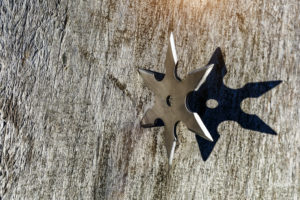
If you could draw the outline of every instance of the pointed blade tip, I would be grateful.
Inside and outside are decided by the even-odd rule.
[[[140,68],[139,67],[138,72],[143,78],[145,78],[149,76],[149,75],[154,76],[154,73],[151,71],[146,69]]]
[[[208,139],[211,143],[212,142],[214,141],[212,137],[210,136],[212,135],[209,135]]]
[[[174,140],[172,146],[172,148],[170,152],[169,159],[169,166],[173,165],[172,164],[173,159],[176,145],[176,140]]]
[[[207,69],[205,74],[206,78],[210,73],[212,70],[214,66],[214,64],[211,64],[207,66]]]
[[[211,135],[206,127],[198,114],[194,112],[195,113],[193,113],[196,120],[199,126],[202,131],[203,135],[199,135],[205,139],[209,140],[209,141],[213,142],[213,139]]]
[[[170,43],[173,57],[175,64],[179,61],[178,60],[176,52],[175,44],[173,32],[171,32],[170,35]]]
[[[207,64],[207,68],[211,68],[215,65],[213,63],[208,65]]]
[[[142,68],[138,68],[138,72],[141,73],[146,71],[146,70]]]

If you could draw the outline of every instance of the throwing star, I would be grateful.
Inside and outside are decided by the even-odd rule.
[[[181,121],[186,125],[188,129],[192,131],[206,140],[213,141],[212,137],[198,114],[189,110],[187,103],[187,97],[190,92],[198,90],[205,81],[212,69],[214,65],[212,64],[191,72],[188,75],[184,80],[180,80],[177,75],[176,70],[178,62],[174,42],[173,34],[171,33],[167,51],[165,63],[166,73],[164,74],[144,69],[139,69],[139,72],[148,88],[155,94],[155,102],[153,107],[147,111],[142,120],[141,125],[144,127],[153,127],[157,126],[158,119],[162,120],[165,127],[164,134],[164,141],[169,159],[169,163],[171,166],[176,144],[176,126],[179,121]]]

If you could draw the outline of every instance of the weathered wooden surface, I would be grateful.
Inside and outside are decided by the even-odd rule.
[[[1,0],[0,5],[0,90],[1,198],[6,199],[300,199],[300,178],[299,159],[300,145],[299,96],[300,4],[299,0],[248,0],[238,1],[234,0],[136,1],[98,1],[94,0],[68,1],[19,1]],[[146,109],[150,107],[154,99],[151,93],[143,84],[137,72],[138,66],[158,71],[164,71],[163,64],[169,35],[172,30],[174,33],[178,56],[184,66],[178,69],[182,78],[189,71],[205,65],[217,47],[221,47],[228,72],[224,80],[228,87],[238,88],[249,82],[283,80],[281,84],[259,98],[245,99],[241,105],[245,112],[257,115],[279,134],[270,135],[241,128],[236,122],[228,121],[219,125],[220,138],[208,159],[204,162],[201,157],[195,136],[182,125],[178,127],[179,144],[176,149],[172,168],[168,170],[166,153],[161,134],[164,128],[140,129],[139,122]]]

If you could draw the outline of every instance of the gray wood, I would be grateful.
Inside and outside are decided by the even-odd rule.
[[[1,185],[0,194],[3,199],[280,199],[300,199],[300,179],[299,158],[300,142],[299,99],[300,2],[296,0],[254,0],[150,1],[106,1],[86,0],[20,1],[0,0],[0,103]],[[181,123],[177,130],[179,144],[176,148],[172,168],[168,170],[168,162],[162,136],[163,128],[143,129],[139,124],[145,111],[153,105],[154,97],[150,90],[145,87],[137,71],[139,67],[163,72],[169,33],[174,32],[177,54],[183,67],[178,68],[178,73],[182,78],[190,71],[206,65],[217,46],[221,48],[228,71],[223,81],[229,88],[240,88],[249,83],[282,79],[282,83],[258,98],[247,98],[240,105],[245,112],[256,115],[273,129],[278,135],[267,134],[243,128],[235,121],[222,122],[217,128],[221,136],[207,160],[203,161],[194,135]]]

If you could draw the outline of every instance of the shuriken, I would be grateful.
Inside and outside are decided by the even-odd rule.
[[[155,95],[155,101],[154,106],[147,111],[142,120],[141,125],[144,127],[152,127],[157,126],[157,120],[160,119],[163,121],[165,127],[164,134],[164,141],[169,159],[169,163],[171,166],[176,143],[176,126],[179,121],[181,121],[186,125],[188,129],[192,131],[206,140],[213,141],[212,137],[199,116],[196,112],[191,112],[188,108],[187,101],[187,97],[190,92],[198,90],[205,81],[212,69],[214,65],[209,65],[189,73],[187,77],[183,80],[179,79],[176,72],[178,62],[174,42],[173,34],[171,33],[167,51],[165,63],[166,72],[165,76],[164,74],[144,69],[139,69],[139,72],[143,79],[147,87],[153,91]]]

